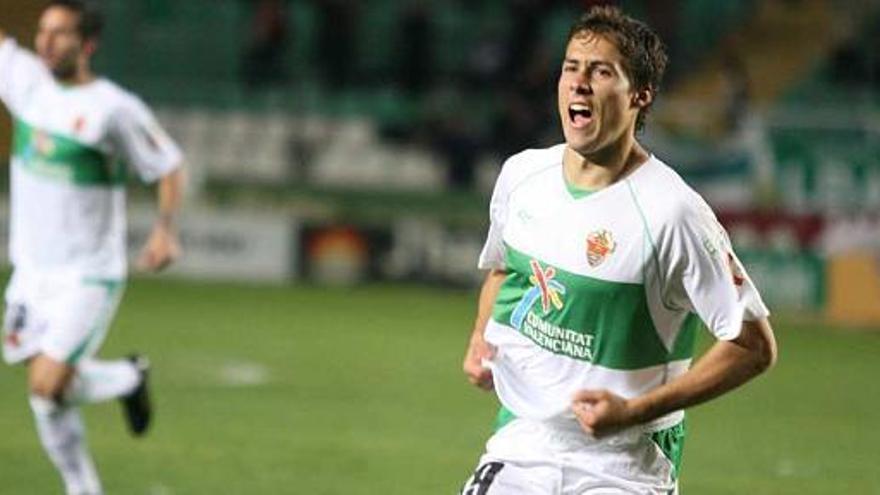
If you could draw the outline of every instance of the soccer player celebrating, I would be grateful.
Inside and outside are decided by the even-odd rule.
[[[155,271],[166,266],[180,254],[174,223],[183,188],[182,154],[139,99],[91,71],[89,62],[96,49],[102,22],[98,14],[79,0],[52,0],[42,14],[35,41],[37,57],[0,33],[0,97],[15,119],[11,164],[10,255],[14,270],[6,292],[3,352],[7,363],[27,363],[31,405],[41,443],[61,475],[68,494],[101,494],[102,488],[86,444],[78,405],[121,398],[132,434],[143,435],[150,422],[150,406],[147,394],[147,361],[139,356],[107,362],[94,359],[122,294],[126,272],[126,232],[124,187],[127,165],[135,169],[143,180],[159,180],[158,199],[159,216],[138,262],[143,269]]]
[[[462,494],[676,494],[684,432],[684,409],[722,395],[769,368],[776,360],[776,345],[765,304],[733,252],[727,236],[708,206],[673,170],[641,146],[634,137],[657,94],[667,58],[661,41],[649,27],[611,7],[595,7],[573,24],[558,80],[558,108],[566,143],[546,149],[523,151],[505,161],[490,203],[491,226],[478,265],[489,272],[481,290],[475,327],[462,365],[470,381],[483,389],[495,389],[502,405],[495,432]],[[718,341],[691,367],[695,332],[701,320]]]

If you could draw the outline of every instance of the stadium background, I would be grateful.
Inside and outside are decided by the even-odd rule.
[[[136,348],[153,356],[159,419],[153,436],[135,444],[125,437],[114,407],[95,407],[87,413],[91,439],[109,493],[452,493],[474,466],[494,416],[494,400],[468,388],[458,368],[475,306],[476,260],[485,227],[487,198],[502,158],[522,148],[560,140],[553,104],[556,72],[569,23],[589,1],[383,1],[103,0],[108,25],[96,67],[144,97],[187,154],[193,181],[181,227],[187,257],[165,277],[134,276],[104,352],[113,356]],[[673,64],[643,139],[655,153],[675,166],[714,206],[775,315],[782,359],[773,373],[729,397],[692,411],[683,477],[684,493],[880,493],[877,419],[880,324],[880,4],[875,0],[658,1],[622,1],[627,11],[649,21],[668,42]],[[0,371],[0,493],[54,493],[58,481],[37,445],[25,401],[21,369]],[[0,27],[29,45],[41,1],[3,0]],[[131,184],[131,247],[136,249],[150,225],[149,188]],[[9,124],[5,116],[0,124],[0,156],[8,156]]]

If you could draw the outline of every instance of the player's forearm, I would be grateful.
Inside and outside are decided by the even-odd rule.
[[[478,307],[477,316],[474,325],[474,333],[482,334],[491,315],[495,301],[506,276],[506,272],[502,270],[492,269],[488,274],[481,288],[478,303]]]
[[[176,227],[177,216],[181,206],[182,202],[185,185],[185,172],[183,167],[179,167],[170,173],[162,177],[159,182],[157,194],[158,212],[157,226],[173,231]]]
[[[691,369],[676,379],[645,394],[630,400],[629,405],[635,418],[634,423],[642,423],[655,419],[671,412],[700,404],[723,394],[745,383],[769,368],[775,363],[777,354],[776,345],[770,325],[766,318],[755,322],[744,322],[742,334],[738,338],[731,341],[720,341],[713,345]]]

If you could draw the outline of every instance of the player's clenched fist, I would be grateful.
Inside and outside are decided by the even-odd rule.
[[[630,426],[634,423],[634,415],[627,400],[606,390],[582,390],[573,395],[572,408],[579,423],[586,432],[598,438]]]
[[[475,385],[484,390],[493,390],[493,382],[491,369],[486,365],[486,361],[491,360],[494,356],[495,349],[483,339],[482,332],[475,331],[472,335],[463,363],[463,370],[471,384]]]

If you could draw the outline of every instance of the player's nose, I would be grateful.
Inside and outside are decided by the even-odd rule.
[[[569,85],[573,94],[588,94],[592,92],[588,75],[583,71],[579,71],[571,77]]]
[[[592,94],[592,88],[590,84],[588,79],[583,77],[579,77],[573,80],[570,88],[573,94],[581,95]]]

